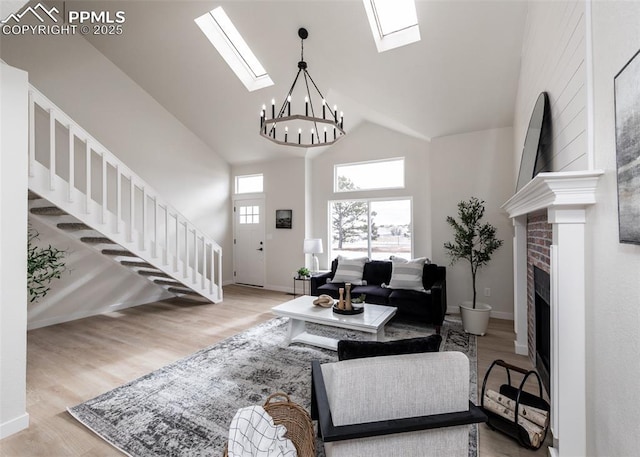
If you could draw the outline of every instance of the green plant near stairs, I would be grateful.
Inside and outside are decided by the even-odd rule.
[[[27,267],[28,278],[27,282],[30,302],[36,302],[41,298],[47,295],[50,289],[51,282],[55,279],[59,279],[64,271],[66,271],[66,265],[64,261],[67,251],[58,249],[49,245],[46,247],[39,247],[36,242],[39,236],[38,232],[30,226],[28,230],[28,235],[27,258],[28,262]]]

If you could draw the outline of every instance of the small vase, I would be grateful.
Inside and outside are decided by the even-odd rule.
[[[344,288],[339,288],[339,296],[338,309],[344,309],[345,307],[343,296],[344,292]]]
[[[351,293],[350,288],[351,290],[351,284],[346,282],[345,286],[346,292],[345,305],[345,309],[351,311],[352,309],[351,297]]]

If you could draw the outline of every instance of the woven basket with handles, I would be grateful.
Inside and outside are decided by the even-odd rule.
[[[269,396],[265,401],[263,407],[268,414],[272,417],[276,425],[283,425],[287,430],[286,437],[290,439],[296,448],[298,457],[315,457],[315,439],[313,425],[311,418],[308,412],[299,405],[291,401],[289,397],[286,393],[278,392]],[[223,457],[228,457],[228,452],[225,445]]]

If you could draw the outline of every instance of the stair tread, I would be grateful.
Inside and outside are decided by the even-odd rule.
[[[180,287],[184,287],[183,284],[177,281],[167,280],[154,280],[153,282],[160,285],[164,285]]]
[[[41,207],[31,208],[30,211],[33,214],[38,215],[57,216],[61,216],[69,214],[61,209],[55,206],[50,207]]]
[[[145,276],[155,276],[159,277],[172,278],[168,274],[158,271],[142,270],[138,270],[138,274]]]
[[[183,288],[170,287],[167,291],[178,294],[196,295],[200,296],[200,294],[194,291],[189,289]]]
[[[58,223],[57,226],[59,229],[66,230],[93,230],[89,226],[83,223]]]
[[[137,255],[127,250],[111,249],[104,249],[100,252],[104,255],[116,256],[133,257],[138,257]]]
[[[145,262],[125,261],[121,261],[120,263],[125,266],[136,267],[140,267],[153,268],[153,265],[150,264]]]
[[[90,244],[118,244],[105,237],[82,237],[79,239],[83,242]]]

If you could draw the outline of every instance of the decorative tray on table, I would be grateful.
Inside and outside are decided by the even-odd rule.
[[[352,309],[351,310],[341,309],[338,308],[337,302],[334,304],[332,308],[333,312],[337,314],[348,315],[353,315],[362,313],[364,310],[364,306],[363,304],[357,305],[352,305]]]

